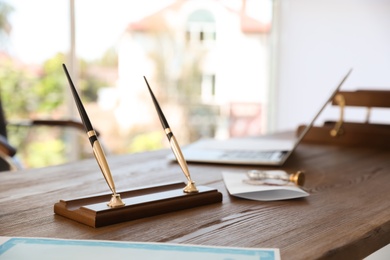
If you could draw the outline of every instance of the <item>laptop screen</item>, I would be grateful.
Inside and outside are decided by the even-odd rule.
[[[317,112],[311,121],[300,134],[296,140],[294,145],[292,149],[286,154],[285,159],[286,161],[289,156],[296,148],[298,145],[302,140],[307,133],[312,127],[313,126],[315,121],[325,108],[328,103],[332,101],[334,97],[351,73],[352,71],[352,67],[343,78],[328,98],[323,104],[319,111]]]

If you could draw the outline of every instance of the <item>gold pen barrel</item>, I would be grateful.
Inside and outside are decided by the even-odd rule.
[[[115,185],[114,183],[110,169],[106,160],[106,158],[103,150],[98,140],[93,143],[93,150],[96,160],[97,160],[105,179],[111,190],[115,195],[116,193]]]
[[[117,195],[115,186],[110,169],[107,162],[104,152],[99,142],[99,141],[96,140],[93,144],[93,151],[96,159],[105,179],[112,192],[113,193],[110,201],[107,205],[112,208],[124,206],[125,205],[121,199],[120,194],[118,194]]]
[[[176,139],[173,135],[170,140],[170,144],[174,154],[175,155],[177,160],[183,171],[183,172],[188,180],[189,181],[191,181],[191,179],[188,167],[184,157]]]
[[[115,185],[113,180],[112,175],[105,156],[104,151],[101,146],[99,141],[97,140],[96,136],[97,136],[95,131],[93,130],[92,130],[87,132],[87,134],[90,139],[95,157],[101,170],[106,181],[109,187],[115,196],[116,192]],[[93,139],[90,138],[95,138]]]
[[[198,192],[198,190],[195,185],[194,181],[192,181],[189,171],[188,166],[180,148],[180,147],[174,135],[172,135],[170,139],[170,144],[174,154],[182,170],[188,181],[188,185],[184,188],[184,192],[191,193]]]

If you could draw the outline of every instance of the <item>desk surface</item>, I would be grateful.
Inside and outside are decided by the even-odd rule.
[[[288,172],[303,170],[307,173],[305,187],[311,195],[302,199],[271,202],[250,201],[233,197],[228,194],[222,179],[221,172],[225,170],[246,170],[255,168],[250,166],[237,166],[197,164],[190,164],[190,169],[193,179],[200,185],[205,185],[217,188],[223,195],[224,202],[95,229],[54,214],[53,205],[61,199],[77,198],[99,193],[106,193],[108,188],[94,159],[59,166],[15,172],[0,172],[0,236],[48,237],[74,239],[90,239],[128,241],[180,243],[221,246],[280,248],[282,259],[348,259],[359,259],[390,243],[390,151],[370,148],[355,148],[301,144],[292,156],[282,168]],[[111,167],[118,191],[154,184],[185,180],[177,164],[168,162],[165,158],[169,150],[109,157],[108,161]]]

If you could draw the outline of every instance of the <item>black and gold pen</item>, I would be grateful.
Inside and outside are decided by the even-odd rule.
[[[184,174],[188,181],[188,182],[183,191],[187,193],[193,193],[198,192],[198,190],[195,185],[194,181],[191,178],[189,171],[188,166],[177,141],[171,130],[165,117],[160,107],[158,102],[153,93],[145,76],[144,77],[145,81],[148,88],[154,104],[164,130],[171,146],[171,148]]]
[[[110,201],[107,205],[110,207],[116,207],[125,206],[121,199],[119,194],[116,193],[115,185],[112,176],[110,169],[107,162],[106,157],[98,139],[95,130],[94,130],[87,114],[75,87],[69,74],[65,64],[63,64],[63,68],[67,77],[73,96],[81,118],[87,133],[90,142],[93,149],[94,155],[100,168],[107,183],[112,192],[112,197]]]

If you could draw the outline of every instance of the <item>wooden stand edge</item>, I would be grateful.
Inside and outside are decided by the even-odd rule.
[[[138,189],[118,192],[126,206],[115,208],[111,208],[106,205],[111,200],[111,193],[89,197],[67,200],[61,200],[54,205],[54,213],[95,228],[123,222],[162,214],[209,204],[222,202],[222,194],[215,189],[205,186],[198,186],[199,193],[184,193],[183,190],[185,183],[180,182],[176,183],[170,183],[157,186],[146,187]]]
[[[303,142],[309,143],[332,144],[336,145],[357,146],[381,148],[390,148],[390,125],[363,123],[348,122],[344,122],[342,126],[343,132],[341,135],[334,137],[330,135],[330,132],[334,127],[337,122],[329,121],[325,122],[323,126],[314,126],[311,128],[303,139]],[[297,132],[298,135],[305,128],[304,124],[298,127]]]

